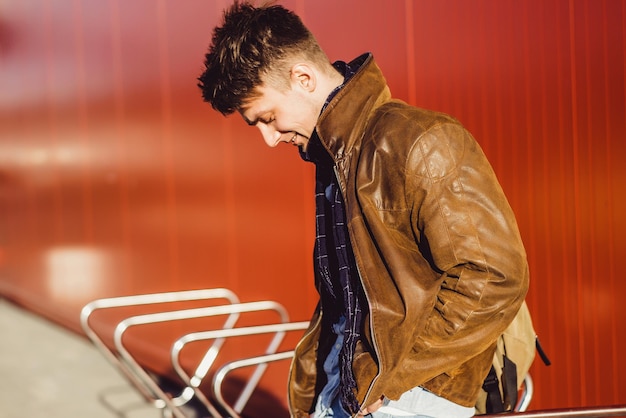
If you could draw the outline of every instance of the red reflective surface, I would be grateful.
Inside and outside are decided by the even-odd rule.
[[[274,299],[285,305],[294,320],[307,320],[316,302],[310,261],[313,235],[313,171],[290,146],[267,149],[258,133],[235,117],[223,118],[201,102],[195,83],[210,36],[227,1],[113,1],[13,0],[0,5],[0,294],[77,331],[79,309],[91,299],[129,294],[224,286],[235,290],[243,300]],[[626,199],[621,191],[626,182],[625,85],[626,5],[620,0],[542,0],[519,2],[492,0],[397,1],[384,3],[366,0],[306,2],[297,0],[283,2],[302,15],[332,59],[350,59],[365,51],[373,51],[395,95],[414,104],[453,114],[470,129],[489,156],[515,211],[528,252],[532,278],[528,301],[538,333],[554,364],[549,369],[537,363],[532,370],[536,390],[531,409],[614,404],[626,402],[626,362],[620,354],[626,350],[624,281],[619,279],[619,263],[626,255]],[[282,397],[285,384],[278,379],[265,386]]]

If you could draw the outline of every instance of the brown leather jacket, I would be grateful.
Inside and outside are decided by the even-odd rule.
[[[454,119],[446,115],[413,107],[392,98],[382,74],[370,54],[357,73],[335,96],[320,116],[316,129],[323,144],[336,161],[336,171],[344,198],[350,238],[369,308],[369,315],[365,320],[365,341],[358,344],[353,367],[358,387],[357,397],[364,407],[384,396],[395,400],[407,390],[420,385],[438,395],[464,406],[473,406],[492,362],[496,340],[514,317],[525,297],[528,286],[528,265],[515,218],[491,167],[479,146],[468,132]],[[321,329],[320,320],[322,313],[318,308],[305,335],[297,346],[290,373],[289,398],[292,417],[308,417],[316,398],[316,350]]]

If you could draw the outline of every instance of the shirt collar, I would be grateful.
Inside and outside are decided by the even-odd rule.
[[[332,166],[333,162],[332,159],[321,143],[316,128],[309,139],[306,152],[299,146],[299,152],[302,159],[317,164],[328,164]],[[347,63],[343,61],[337,61],[332,64],[337,71],[343,75],[344,79],[343,83],[331,91],[324,104],[320,113],[323,112],[326,107],[335,96],[354,75],[362,64],[361,60],[356,60],[351,63]]]

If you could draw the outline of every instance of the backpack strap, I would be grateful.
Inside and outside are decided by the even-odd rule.
[[[550,366],[551,362],[541,345],[537,336],[535,339],[535,343],[536,349],[542,360],[546,366]]]
[[[517,365],[505,355],[504,358],[504,363],[501,376],[504,396],[503,408],[507,411],[511,411],[516,407],[518,395],[517,378]]]
[[[499,381],[493,364],[487,376],[482,385],[483,390],[487,393],[486,406],[486,411],[488,414],[499,413],[503,412],[504,410],[502,399],[500,392],[499,385]]]
[[[504,349],[502,373],[500,378],[502,379],[502,391],[504,395],[504,400],[501,394],[499,380],[494,366],[492,365],[488,374],[483,383],[483,389],[487,393],[486,410],[487,414],[500,413],[506,411],[511,411],[516,407],[518,395],[517,378],[517,366],[506,354],[506,346]]]

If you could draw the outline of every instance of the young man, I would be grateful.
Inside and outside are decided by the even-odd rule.
[[[204,100],[225,115],[238,111],[248,125],[258,127],[267,145],[296,144],[303,159],[316,165],[316,204],[315,275],[320,301],[309,328],[296,349],[289,380],[289,404],[293,417],[405,416],[472,417],[477,396],[492,363],[496,340],[512,320],[526,295],[529,268],[514,216],[487,160],[472,136],[453,118],[393,100],[382,73],[369,53],[350,61],[331,64],[319,45],[297,16],[280,6],[257,7],[238,1],[225,13],[223,25],[216,28],[205,61],[206,70],[199,78]]]

